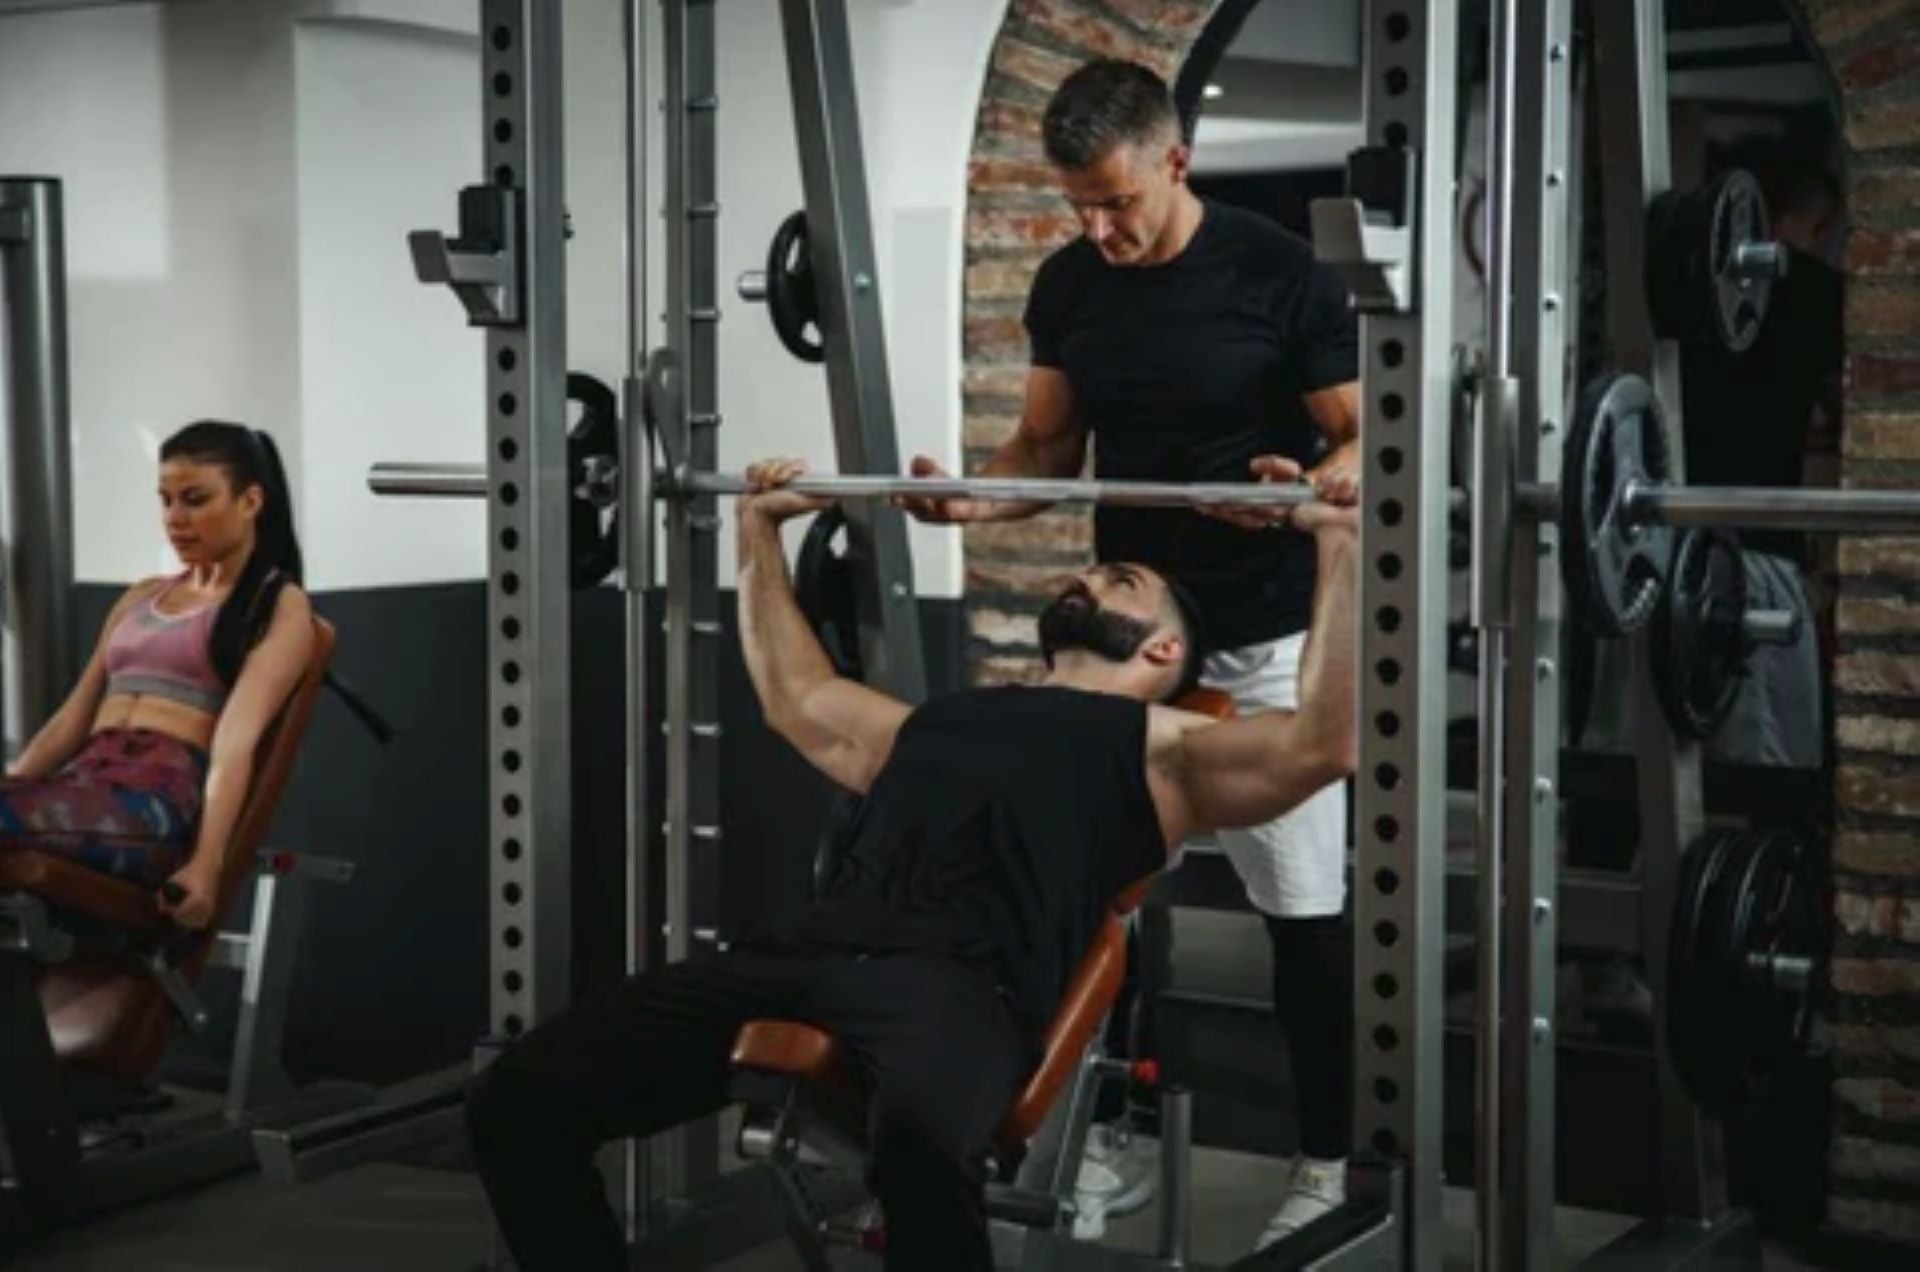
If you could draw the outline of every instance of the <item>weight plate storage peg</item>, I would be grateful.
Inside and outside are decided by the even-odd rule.
[[[1704,741],[1715,734],[1731,712],[1747,668],[1751,647],[1744,630],[1748,593],[1742,549],[1735,537],[1721,530],[1693,529],[1676,533],[1667,583],[1654,621],[1653,670],[1660,701],[1670,723],[1680,734]]]
[[[1615,374],[1598,381],[1584,394],[1564,447],[1560,505],[1562,579],[1576,614],[1596,633],[1615,637],[1641,629],[1653,618],[1669,563],[1671,534],[1664,526],[1632,522],[1626,500],[1633,485],[1664,485],[1671,475],[1664,423],[1648,382],[1630,374]]]

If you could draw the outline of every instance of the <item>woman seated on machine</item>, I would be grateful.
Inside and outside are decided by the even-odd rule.
[[[134,584],[115,604],[77,686],[0,779],[0,853],[27,850],[59,855],[97,871],[157,889],[156,906],[183,927],[205,928],[215,917],[228,839],[250,786],[257,743],[309,662],[313,629],[286,477],[277,448],[267,434],[238,424],[201,420],[178,431],[161,446],[158,485],[164,530],[185,571]]]

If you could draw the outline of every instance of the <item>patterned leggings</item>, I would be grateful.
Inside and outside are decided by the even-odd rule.
[[[110,729],[94,734],[78,754],[47,778],[0,780],[0,852],[27,850],[53,853],[118,878],[155,887],[178,868],[191,854],[208,757],[196,747],[166,734],[145,730]]]

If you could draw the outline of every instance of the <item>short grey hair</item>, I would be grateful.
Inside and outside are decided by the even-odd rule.
[[[1047,159],[1057,167],[1074,170],[1090,167],[1123,144],[1145,145],[1168,136],[1181,137],[1179,114],[1167,83],[1149,67],[1125,60],[1101,59],[1084,65],[1063,80],[1047,106],[1042,123],[1042,138]]]

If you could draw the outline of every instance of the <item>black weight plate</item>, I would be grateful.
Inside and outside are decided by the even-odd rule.
[[[804,211],[795,211],[782,222],[770,245],[766,273],[768,310],[778,337],[791,354],[804,362],[823,363],[825,354],[815,276],[812,267],[808,227]]]
[[[1674,728],[1683,735],[1704,740],[1718,732],[1736,700],[1746,668],[1748,649],[1742,624],[1749,600],[1742,552],[1737,540],[1722,531],[1697,529],[1676,533],[1666,585],[1655,618],[1653,646],[1655,682],[1664,712]]]
[[[1704,192],[1706,215],[1706,248],[1708,255],[1705,277],[1697,281],[1706,288],[1705,300],[1719,347],[1728,353],[1738,354],[1753,346],[1763,325],[1770,299],[1772,280],[1767,274],[1744,275],[1736,263],[1740,247],[1770,240],[1770,225],[1764,197],[1757,181],[1743,169],[1732,169],[1722,174]]]
[[[1746,1075],[1749,1001],[1741,991],[1745,981],[1743,960],[1733,957],[1734,932],[1749,861],[1756,848],[1755,840],[1741,831],[1719,831],[1698,877],[1691,947],[1694,960],[1686,1018],[1688,1033],[1685,1046],[1673,1049],[1676,1070],[1696,1103],[1707,1115],[1724,1120],[1740,1107],[1748,1092]]]
[[[821,511],[808,528],[796,558],[794,584],[797,601],[840,675],[860,680],[863,672],[857,598],[851,561],[837,545],[849,527],[842,507],[836,503]]]
[[[1816,974],[1801,988],[1779,986],[1767,970],[1767,959],[1782,956],[1807,958],[1817,963],[1823,945],[1822,910],[1810,867],[1810,856],[1796,837],[1784,831],[1752,833],[1755,845],[1744,880],[1730,945],[1743,971],[1743,991],[1748,1003],[1745,1027],[1746,1083],[1751,1101],[1773,1089],[1785,1067],[1804,1054],[1811,1030]]]
[[[1718,971],[1707,933],[1729,839],[1726,831],[1708,830],[1695,839],[1683,853],[1676,881],[1674,909],[1669,932],[1666,1005],[1668,1055],[1681,1082],[1697,1102],[1705,1104],[1701,1093],[1711,1091],[1716,1071],[1723,1071],[1728,1059],[1711,1017],[1713,1003],[1719,992]]]
[[[1667,444],[1660,412],[1650,387],[1636,375],[1620,373],[1600,379],[1584,393],[1563,451],[1560,518],[1563,581],[1576,613],[1597,634],[1618,636],[1640,629],[1653,617],[1669,562],[1670,535],[1664,526],[1630,524],[1625,515],[1628,484],[1661,485],[1670,477]]]
[[[1743,273],[1739,265],[1739,249],[1746,245],[1770,241],[1770,226],[1763,195],[1755,179],[1742,169],[1729,169],[1704,187],[1691,193],[1666,192],[1651,202],[1646,219],[1645,288],[1655,333],[1695,346],[1738,355],[1753,345],[1764,323],[1771,294],[1771,275]]]
[[[575,372],[567,376],[568,400],[581,408],[567,435],[570,584],[577,589],[597,585],[617,568],[620,554],[617,500],[602,505],[585,490],[588,465],[597,461],[612,463],[617,474],[620,435],[618,399],[610,387],[592,376]]]

